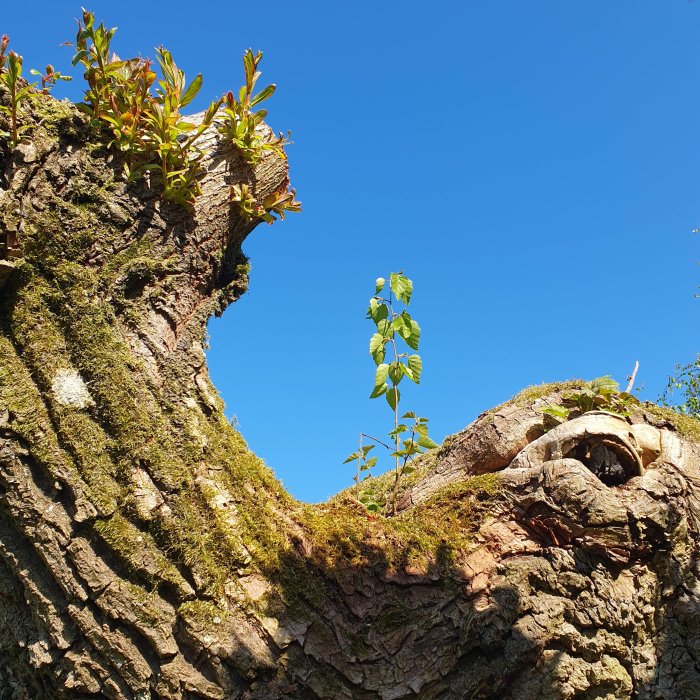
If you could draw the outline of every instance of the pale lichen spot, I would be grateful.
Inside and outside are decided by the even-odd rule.
[[[62,369],[57,372],[52,382],[52,390],[60,404],[71,408],[83,409],[95,404],[90,394],[84,381],[78,372],[72,369]]]

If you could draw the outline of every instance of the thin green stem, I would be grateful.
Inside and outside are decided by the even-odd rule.
[[[360,492],[359,494],[359,489],[361,470],[361,465],[363,441],[363,433],[360,433],[357,471],[355,492],[356,494],[356,499],[359,500]]]
[[[391,450],[391,446],[387,444],[375,437],[364,433],[360,433],[360,435],[372,440],[390,450]]]
[[[12,145],[14,149],[19,143],[18,131],[17,104],[16,94],[17,88],[16,79],[12,81],[10,94],[11,108]]]
[[[394,451],[398,453],[400,441],[398,432],[399,418],[399,412],[398,408],[399,402],[399,397],[397,385],[392,378],[392,387],[391,389],[394,393]],[[397,362],[398,354],[395,338],[395,331],[392,324],[394,320],[398,315],[394,313],[393,304],[393,294],[390,287],[389,299],[390,319],[390,340],[393,352],[393,360],[391,364],[393,365]],[[391,501],[392,514],[395,514],[395,495],[397,490],[400,477],[400,467],[398,455],[395,455],[395,478]]]

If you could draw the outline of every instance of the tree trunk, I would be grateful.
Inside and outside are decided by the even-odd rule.
[[[318,507],[292,500],[224,417],[221,401],[209,380],[203,349],[206,321],[246,290],[247,264],[240,245],[255,226],[242,218],[228,196],[231,183],[250,182],[259,197],[288,186],[286,162],[271,154],[252,171],[210,131],[201,195],[192,214],[163,202],[147,183],[126,187],[117,158],[103,147],[72,106],[40,95],[32,103],[33,130],[27,143],[1,153],[0,225],[5,259],[0,268],[0,698],[265,698],[700,698],[700,607],[697,560],[699,451],[697,422],[633,402],[629,418],[589,412],[558,425],[540,409],[562,398],[562,386],[527,392],[483,416],[428,457],[401,495],[398,515],[374,518],[345,493]]]

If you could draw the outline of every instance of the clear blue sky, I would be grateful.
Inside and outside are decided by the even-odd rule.
[[[416,282],[412,311],[423,327],[424,384],[404,397],[405,406],[431,418],[433,437],[439,441],[528,384],[611,373],[622,383],[638,358],[644,398],[656,398],[676,362],[691,361],[698,350],[700,238],[691,232],[700,222],[700,4],[679,0],[438,0],[432,3],[320,0],[293,2],[125,2],[88,5],[111,26],[120,27],[114,44],[121,55],[154,55],[153,46],[165,44],[188,74],[205,73],[202,102],[242,83],[241,54],[247,46],[264,50],[263,79],[279,85],[270,105],[269,123],[277,130],[293,129],[290,172],[305,211],[271,227],[260,225],[244,246],[253,266],[249,293],[211,325],[211,375],[253,449],[266,460],[295,496],[319,501],[351,483],[351,469],[339,463],[355,448],[359,430],[380,434],[389,429],[390,411],[382,400],[369,402],[374,368],[366,349],[371,326],[363,317],[375,278],[401,268]],[[79,4],[58,0],[48,3],[4,3],[0,25],[30,67],[52,62],[68,70],[70,50],[57,45],[72,38]],[[79,83],[60,87],[56,94],[79,98]]]

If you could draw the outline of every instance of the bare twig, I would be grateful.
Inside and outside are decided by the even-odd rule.
[[[637,372],[639,368],[639,360],[635,361],[635,366],[632,374],[628,377],[629,383],[626,389],[626,393],[631,393],[636,378]]]

